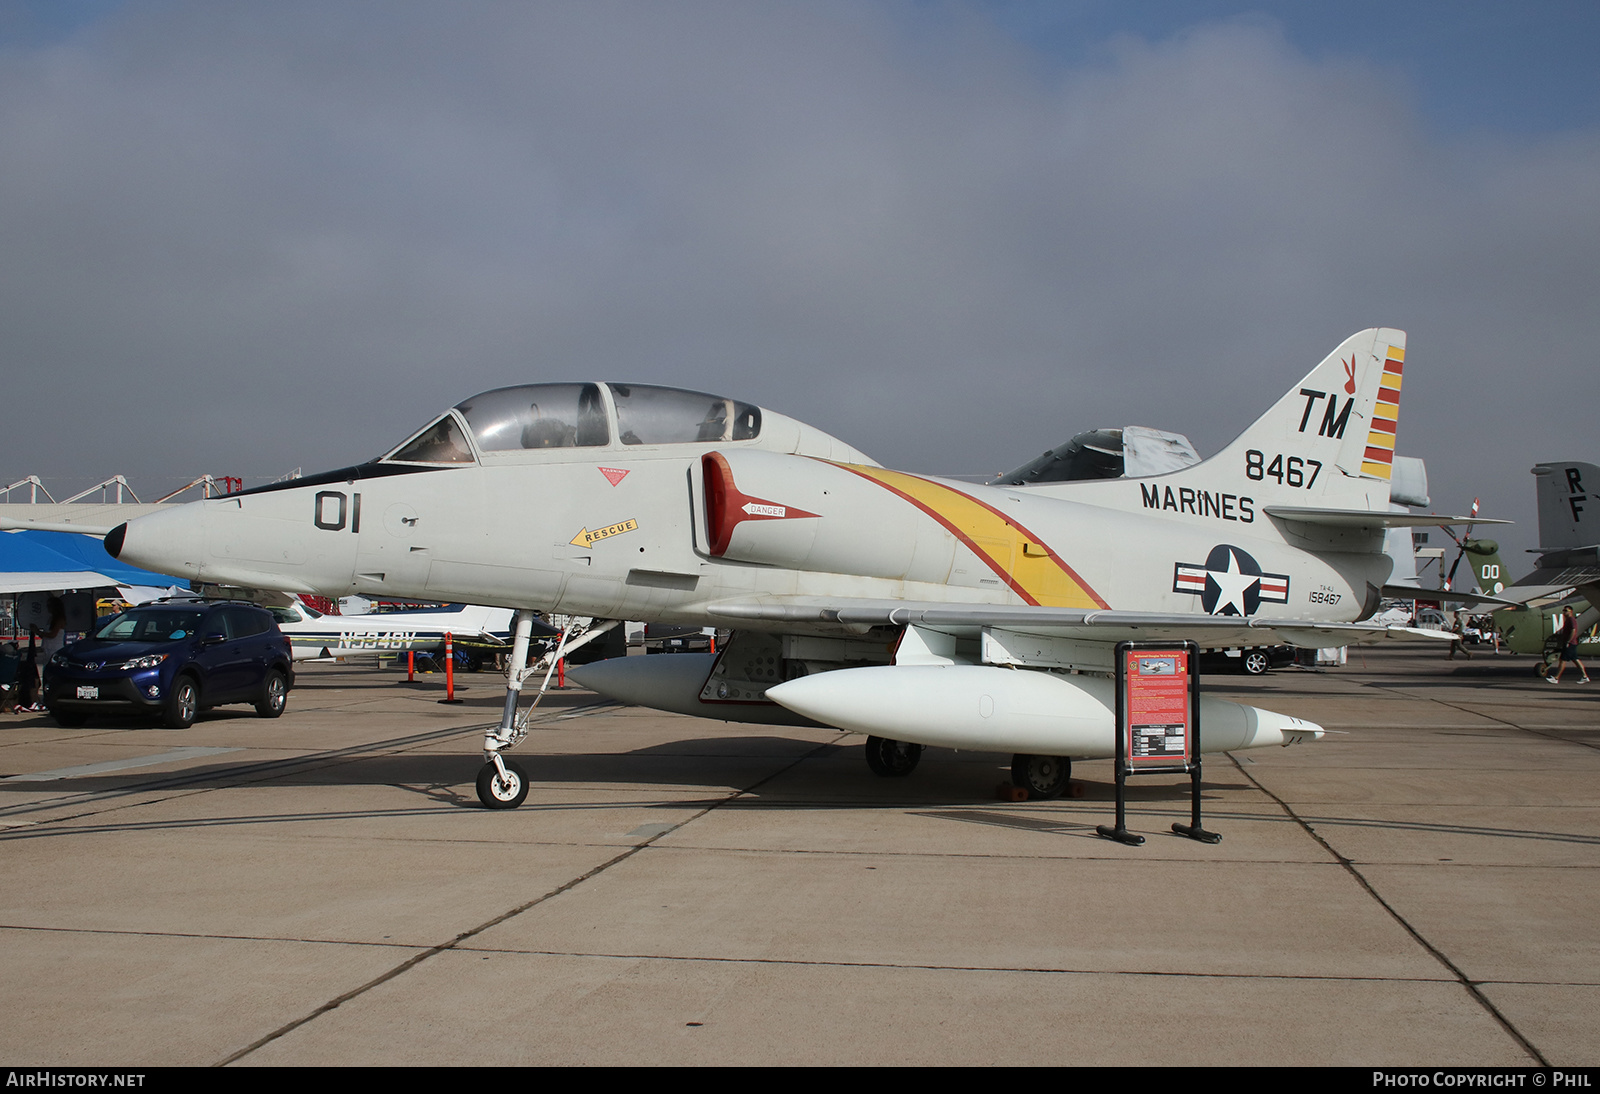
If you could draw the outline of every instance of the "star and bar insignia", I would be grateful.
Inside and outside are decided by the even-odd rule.
[[[1212,548],[1204,565],[1175,563],[1173,591],[1201,595],[1203,608],[1208,614],[1249,616],[1256,615],[1262,603],[1288,603],[1289,575],[1264,573],[1258,563],[1248,552],[1232,545],[1222,544]]]

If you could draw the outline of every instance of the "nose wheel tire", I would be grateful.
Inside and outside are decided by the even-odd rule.
[[[502,779],[498,769],[493,762],[486,763],[477,776],[476,785],[477,794],[482,804],[489,809],[514,809],[521,805],[527,796],[529,787],[527,774],[523,768],[513,761],[501,759],[507,774]]]
[[[918,765],[923,749],[923,745],[869,736],[866,745],[866,759],[871,772],[882,777],[907,777]]]
[[[1014,785],[1027,791],[1029,799],[1035,801],[1050,800],[1060,797],[1067,787],[1071,773],[1071,763],[1070,758],[1019,754],[1014,756],[1012,768],[1012,781]]]

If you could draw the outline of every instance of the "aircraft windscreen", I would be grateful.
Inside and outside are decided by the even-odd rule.
[[[472,463],[475,459],[453,416],[446,414],[385,459],[397,461],[424,463]]]
[[[761,422],[759,407],[700,392],[649,385],[611,383],[610,387],[617,409],[620,440],[629,445],[752,440],[759,435]]]
[[[270,607],[266,609],[271,613],[276,621],[281,624],[286,623],[292,624],[301,622],[302,618],[293,608],[279,607]],[[305,613],[304,618],[309,619],[321,618],[322,613],[306,605],[302,604],[299,609]]]
[[[497,389],[475,396],[456,407],[466,421],[480,450],[487,452],[556,448],[604,446],[609,440],[609,429],[604,404],[597,384],[528,385]]]

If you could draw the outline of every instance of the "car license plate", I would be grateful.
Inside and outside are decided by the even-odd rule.
[[[99,688],[96,686],[78,686],[76,689],[76,696],[80,699],[98,699],[99,695]]]

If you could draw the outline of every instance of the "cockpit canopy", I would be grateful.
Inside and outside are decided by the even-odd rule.
[[[755,440],[761,432],[761,409],[751,404],[691,390],[641,384],[553,383],[500,388],[482,393],[462,402],[384,458],[389,461],[421,463],[473,463],[477,454],[561,448],[605,447],[617,443],[630,446]]]
[[[599,384],[560,384],[521,385],[487,391],[464,401],[455,408],[467,424],[480,452],[534,449],[605,446],[610,440],[610,427]]]

